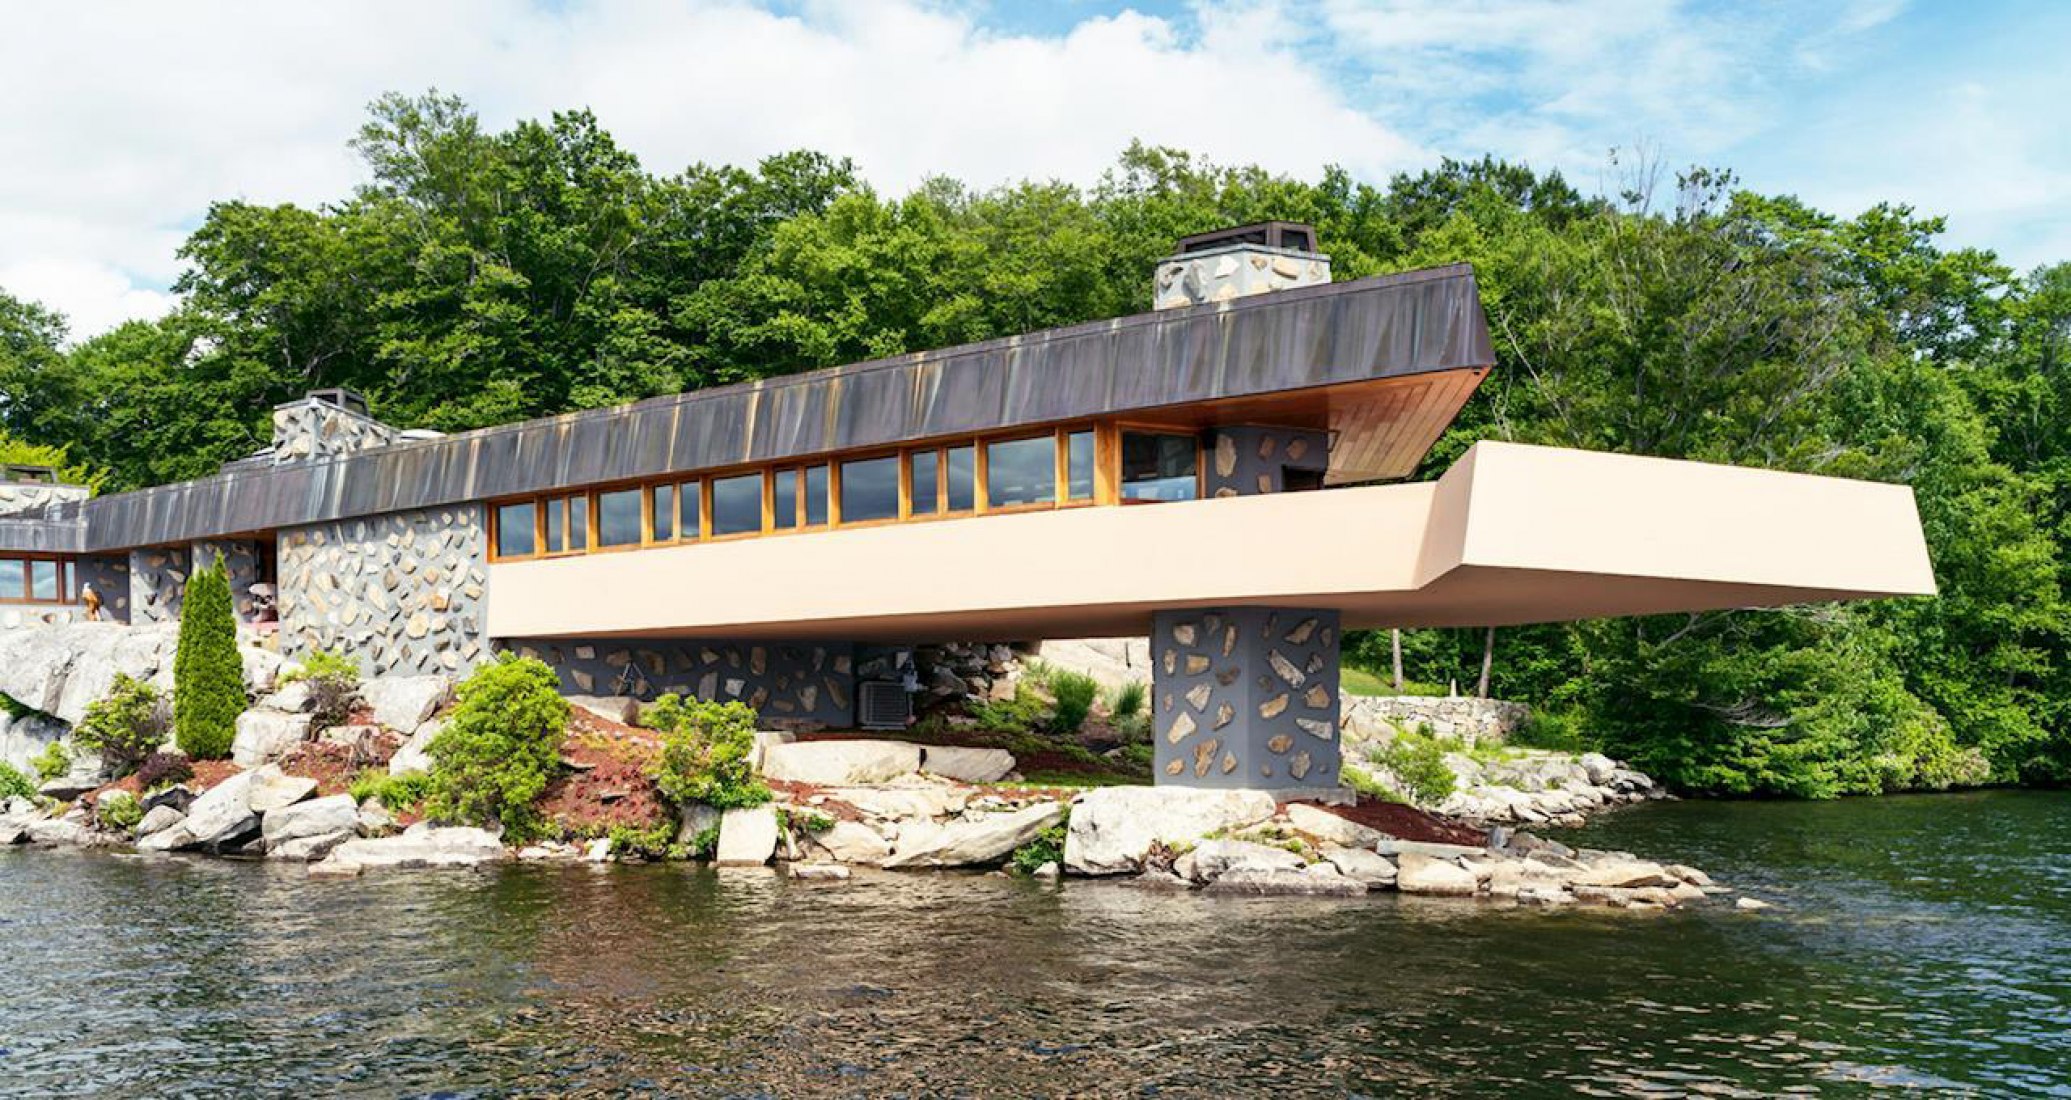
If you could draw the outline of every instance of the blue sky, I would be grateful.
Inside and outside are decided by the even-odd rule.
[[[375,95],[436,87],[467,96],[492,124],[587,105],[655,171],[696,161],[742,161],[801,145],[851,155],[880,188],[896,192],[937,171],[981,185],[1034,176],[1090,183],[1132,137],[1309,177],[1334,162],[1369,180],[1485,153],[1559,169],[1583,188],[1613,185],[1612,147],[1672,169],[1695,164],[1734,168],[1746,185],[1849,214],[1885,199],[1949,217],[1950,242],[1993,249],[2019,268],[2071,258],[2070,3],[1934,3],[1882,0],[1749,4],[1638,0],[1577,4],[1538,0],[1243,0],[1231,3],[1010,3],[998,0],[366,0],[354,4],[237,0],[192,6],[121,0],[85,5],[36,0],[10,7],[11,34],[0,41],[0,131],[11,169],[0,173],[0,287],[65,310],[79,336],[171,307],[179,242],[216,198],[317,203],[345,194],[362,176],[343,144]]]

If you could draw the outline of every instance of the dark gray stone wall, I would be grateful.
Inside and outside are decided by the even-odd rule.
[[[278,541],[282,654],[296,659],[318,649],[358,659],[365,675],[463,675],[491,656],[484,628],[487,546],[482,508],[471,505],[396,513],[285,530]]]
[[[190,560],[198,567],[206,567],[221,559],[226,571],[237,623],[249,624],[255,621],[254,602],[250,589],[258,580],[258,544],[248,540],[216,540],[198,542],[193,545]]]
[[[396,428],[327,402],[306,398],[276,407],[273,416],[273,450],[271,461],[275,465],[340,456],[363,450],[390,445],[401,438]]]
[[[1339,619],[1335,611],[1247,607],[1160,612],[1154,615],[1152,643],[1156,783],[1209,788],[1337,787],[1340,758]]]
[[[1322,473],[1328,463],[1328,433],[1306,429],[1243,425],[1213,429],[1208,433],[1207,446],[1206,495],[1214,498],[1277,492],[1284,490],[1286,470],[1293,469]]]
[[[742,642],[664,639],[516,639],[498,641],[500,648],[543,661],[558,672],[564,693],[632,697],[648,700],[671,693],[717,701],[741,701],[756,709],[764,719],[779,722],[810,722],[838,728],[853,727],[856,654],[848,643]]]
[[[130,562],[128,556],[93,556],[76,559],[75,567],[82,584],[90,584],[102,600],[102,620],[124,623],[131,622]],[[84,609],[81,605],[78,618],[84,620]]]
[[[137,625],[178,621],[183,600],[185,584],[191,572],[191,554],[187,547],[155,547],[132,551],[129,556],[131,621]]]

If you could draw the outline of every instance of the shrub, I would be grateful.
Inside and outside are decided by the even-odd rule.
[[[1535,707],[1524,724],[1510,735],[1509,740],[1519,746],[1570,752],[1584,752],[1593,748],[1585,734],[1583,716],[1579,711],[1571,710],[1554,711]]]
[[[345,721],[358,697],[360,674],[358,665],[350,659],[321,650],[311,652],[303,661],[301,667],[283,674],[280,679],[282,683],[304,682],[309,686],[311,700],[312,728],[321,730],[338,725]]]
[[[532,806],[554,774],[569,715],[569,704],[559,695],[557,675],[541,661],[504,654],[495,663],[482,666],[457,689],[458,703],[449,720],[427,748],[433,760],[425,809],[433,817],[489,827],[500,826],[508,840],[522,841],[535,836],[540,825]]]
[[[1434,739],[1424,734],[1403,731],[1387,744],[1376,746],[1369,750],[1369,759],[1387,770],[1396,781],[1399,791],[1415,804],[1427,806],[1442,802],[1454,792],[1457,778],[1445,761],[1445,748]]]
[[[1341,766],[1340,777],[1342,785],[1362,795],[1389,802],[1401,803],[1406,800],[1400,793],[1382,783],[1362,768],[1353,764],[1347,763]]]
[[[1057,670],[1050,675],[1050,687],[1055,700],[1055,707],[1050,722],[1050,728],[1056,733],[1069,734],[1078,732],[1088,717],[1099,691],[1098,683],[1085,674],[1064,670]]]
[[[676,826],[671,822],[664,821],[647,828],[624,824],[613,825],[608,832],[611,853],[615,856],[626,856],[655,861],[688,859],[689,845],[678,845],[675,840]],[[716,849],[716,833],[714,843]]]
[[[18,719],[36,713],[34,708],[29,707],[3,692],[0,692],[0,714],[4,714],[10,719]]]
[[[398,812],[414,809],[426,800],[431,790],[431,777],[421,773],[390,775],[380,770],[370,769],[360,773],[347,790],[356,803],[372,798],[391,811]]]
[[[1011,699],[981,702],[971,707],[970,714],[982,730],[1004,733],[1025,733],[1044,724],[1049,714],[1049,706],[1025,683],[1019,683]]]
[[[140,789],[147,793],[188,781],[194,777],[193,767],[187,757],[178,753],[154,752],[143,761],[136,771]]]
[[[1144,713],[1148,697],[1148,685],[1141,681],[1129,681],[1117,687],[1109,699],[1109,715],[1119,723]]]
[[[696,833],[685,847],[684,858],[703,860],[710,860],[716,853],[720,829],[716,824],[705,828]]]
[[[34,799],[38,793],[36,784],[27,776],[10,764],[0,761],[0,801],[15,797]]]
[[[43,751],[32,758],[30,763],[42,780],[54,780],[62,777],[70,771],[72,760],[72,753],[61,741],[53,741],[47,745]]]
[[[127,791],[115,790],[108,792],[97,799],[94,810],[95,820],[102,829],[126,833],[134,830],[145,814],[141,802]]]
[[[721,810],[758,805],[772,798],[769,789],[760,781],[752,761],[758,714],[741,702],[710,702],[671,694],[663,696],[641,714],[643,724],[663,735],[663,748],[650,773],[663,795],[676,804],[701,803]]]
[[[174,721],[178,746],[193,759],[219,759],[229,755],[235,735],[235,721],[247,705],[229,582],[220,555],[212,564],[196,570],[188,581],[184,595],[175,661]]]
[[[1057,824],[1043,830],[1032,840],[1014,851],[1010,857],[1010,868],[1018,874],[1031,875],[1045,864],[1055,862],[1061,865],[1069,818],[1068,814]]]
[[[156,689],[125,674],[118,673],[105,697],[90,704],[74,732],[76,743],[100,756],[106,769],[115,777],[127,776],[135,770],[164,743],[169,718],[164,701]]]

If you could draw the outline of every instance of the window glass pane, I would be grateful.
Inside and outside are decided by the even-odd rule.
[[[975,447],[966,446],[951,448],[947,451],[947,510],[952,511],[967,511],[975,507]]]
[[[702,504],[699,482],[688,482],[679,486],[679,516],[681,537],[686,540],[693,540],[699,538],[702,532],[701,514]]]
[[[641,496],[639,489],[625,489],[599,493],[598,498],[598,546],[609,547],[638,544],[641,540],[640,502]]]
[[[712,532],[715,536],[755,532],[762,530],[762,475],[758,473],[717,479],[711,481],[712,503]]]
[[[1163,501],[1191,500],[1197,495],[1196,463],[1197,451],[1195,437],[1188,435],[1124,432],[1121,441],[1121,497],[1126,500]]]
[[[674,528],[676,513],[674,497],[675,487],[670,484],[651,487],[650,520],[654,540],[658,542],[668,541],[674,538]]]
[[[798,521],[798,499],[797,494],[798,472],[793,469],[777,471],[774,476],[774,527],[779,530],[797,527]]]
[[[989,509],[1041,503],[1054,503],[1056,496],[1056,443],[1052,435],[1034,438],[987,444],[987,491]]]
[[[54,602],[59,598],[59,590],[58,563],[50,560],[33,560],[29,562],[30,568],[30,594],[32,599],[39,601]]]
[[[1067,435],[1067,497],[1071,500],[1091,500],[1094,493],[1095,432],[1088,430]]]
[[[581,551],[588,547],[588,528],[589,524],[588,501],[587,496],[572,496],[564,499],[568,514],[568,528],[569,532],[568,549],[572,551]]]
[[[567,550],[566,535],[566,502],[564,498],[557,498],[547,502],[545,516],[545,549],[547,553],[559,553]]]
[[[816,526],[828,523],[828,508],[830,495],[829,468],[825,466],[816,466],[805,469],[805,499],[804,504],[806,524]]]
[[[938,469],[939,465],[939,453],[934,451],[910,453],[910,481],[909,490],[911,515],[932,515],[939,509]]]
[[[896,518],[898,514],[898,489],[897,482],[899,462],[895,455],[878,458],[844,462],[841,468],[841,513],[844,524]],[[932,468],[927,483],[930,498],[933,493]],[[915,510],[920,510],[916,501]]]
[[[22,559],[0,558],[0,600],[17,600],[23,598],[25,590],[25,563]]]
[[[535,507],[531,502],[501,505],[497,512],[497,552],[500,557],[521,557],[536,553],[535,536]],[[4,592],[4,579],[0,579],[0,592]]]

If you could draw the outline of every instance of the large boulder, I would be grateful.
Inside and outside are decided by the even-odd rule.
[[[311,714],[251,708],[238,716],[232,748],[232,761],[241,767],[250,768],[285,757],[309,737],[312,720]]]
[[[168,851],[190,848],[202,848],[219,851],[240,844],[258,831],[261,816],[252,809],[251,797],[261,784],[283,778],[277,767],[269,764],[253,770],[237,773],[196,797],[183,820],[140,841],[138,847],[143,850]]]
[[[1441,896],[1472,896],[1480,889],[1477,876],[1453,860],[1435,857],[1415,852],[1405,852],[1397,857],[1398,872],[1396,882],[1397,889],[1406,894]]]
[[[34,775],[32,760],[46,751],[49,744],[63,739],[70,731],[65,724],[49,716],[38,713],[25,713],[18,717],[11,717],[4,711],[0,711],[0,761],[28,775]]]
[[[1277,805],[1269,792],[1131,786],[1100,788],[1083,793],[1073,801],[1065,851],[1065,868],[1079,875],[1105,875],[1138,871],[1154,845],[1176,846],[1194,844],[1212,832],[1238,829],[1273,817]]]
[[[360,697],[378,724],[406,733],[413,733],[428,720],[452,697],[453,687],[451,680],[443,676],[390,676],[363,681],[359,689]]]
[[[641,708],[640,700],[630,696],[569,695],[564,697],[570,706],[611,722],[626,725],[634,724]]]
[[[916,822],[902,830],[893,855],[882,864],[887,868],[976,866],[997,864],[1063,818],[1065,810],[1062,803],[1040,803],[1016,811],[973,815],[940,824]]]
[[[779,836],[775,806],[766,804],[761,806],[726,810],[722,815],[715,863],[719,866],[759,866],[768,862],[774,855]]]
[[[883,821],[899,821],[911,818],[935,818],[963,812],[969,800],[967,791],[940,783],[919,782],[893,787],[836,788],[825,791],[827,798],[847,804],[868,818]]]
[[[141,838],[156,834],[180,823],[186,817],[183,812],[169,805],[160,805],[150,809],[143,815],[136,828],[136,835]]]
[[[432,769],[434,762],[429,752],[429,746],[446,725],[445,719],[422,722],[390,759],[388,767],[391,775],[428,774]]]
[[[829,828],[808,834],[808,849],[829,859],[843,863],[880,866],[892,855],[894,845],[878,831],[865,824],[837,819]]]
[[[1234,870],[1219,877],[1205,891],[1212,895],[1267,896],[1305,896],[1350,897],[1364,895],[1368,890],[1367,885],[1341,875],[1327,863],[1308,870],[1253,868]]]
[[[1354,848],[1372,848],[1389,837],[1380,831],[1347,819],[1326,809],[1303,803],[1292,803],[1285,808],[1289,823],[1295,830],[1313,837],[1324,843]]]
[[[765,777],[772,780],[823,786],[863,785],[881,783],[918,772],[921,766],[921,747],[912,743],[877,740],[785,742],[764,746],[762,768]]]
[[[1346,877],[1365,884],[1369,889],[1386,889],[1395,886],[1398,871],[1394,862],[1368,849],[1330,846],[1323,850],[1322,857]]]
[[[340,794],[289,805],[266,813],[262,822],[262,836],[269,854],[293,840],[343,832],[349,834],[356,830],[358,821],[358,805],[349,794]]]
[[[1200,883],[1212,882],[1228,873],[1239,871],[1301,871],[1307,864],[1299,855],[1284,849],[1250,841],[1231,839],[1213,839],[1201,842],[1198,846],[1174,862],[1173,870],[1182,877]]]
[[[266,765],[252,773],[255,777],[248,794],[248,805],[254,813],[267,814],[300,802],[314,793],[319,783],[315,778],[282,774],[277,767]]]
[[[397,836],[374,839],[351,839],[337,846],[321,861],[310,866],[314,874],[354,873],[371,868],[473,868],[507,859],[505,848],[494,834],[474,827],[434,827],[421,822]]]
[[[90,704],[106,696],[118,673],[170,690],[178,627],[175,623],[132,626],[108,621],[24,627],[0,631],[0,691],[32,709],[49,714],[69,725],[77,725]],[[263,694],[271,690],[281,662],[278,656],[257,646],[249,636],[240,636],[240,655],[250,693]]]
[[[1006,750],[991,748],[948,746],[926,746],[922,753],[921,770],[926,773],[968,784],[991,784],[1005,779],[1015,768],[1015,758]]]

